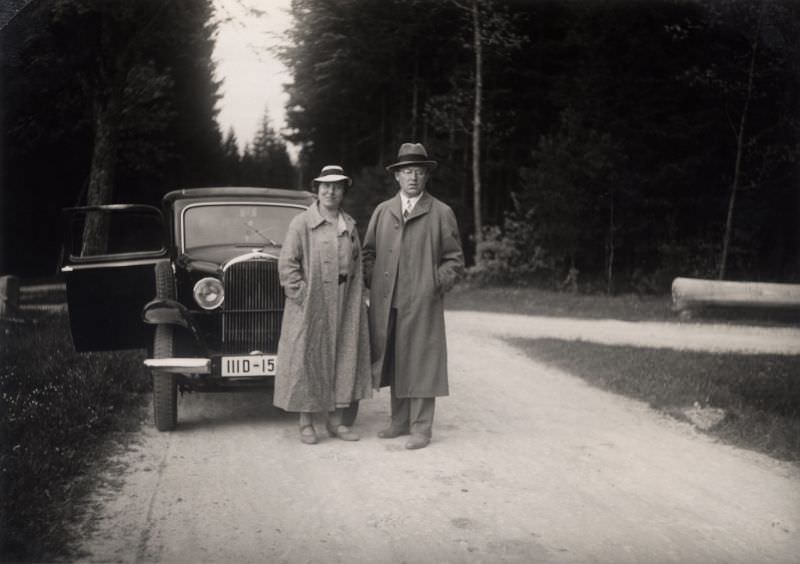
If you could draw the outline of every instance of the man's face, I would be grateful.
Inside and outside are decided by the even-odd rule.
[[[421,194],[424,190],[429,176],[429,172],[427,168],[422,166],[407,166],[400,169],[394,173],[402,193],[407,197],[412,198]]]

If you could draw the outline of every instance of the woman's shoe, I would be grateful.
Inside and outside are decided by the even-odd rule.
[[[305,444],[309,444],[309,445],[317,443],[317,437],[313,425],[305,425],[300,428],[300,440]]]
[[[360,440],[360,435],[352,430],[352,429],[342,424],[335,426],[328,424],[327,429],[331,436],[340,438],[341,440],[350,441],[356,441]]]

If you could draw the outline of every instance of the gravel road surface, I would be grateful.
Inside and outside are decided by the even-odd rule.
[[[179,402],[179,431],[159,434],[149,425],[115,461],[93,497],[94,511],[79,527],[84,537],[82,562],[246,563],[281,562],[419,562],[796,563],[800,554],[800,469],[759,454],[716,443],[690,426],[659,414],[642,403],[591,388],[576,377],[537,363],[501,340],[497,335],[522,335],[707,350],[738,350],[799,354],[800,331],[727,326],[585,321],[465,312],[447,312],[452,396],[438,401],[432,445],[419,451],[405,451],[403,438],[382,441],[374,436],[388,418],[388,391],[363,402],[356,428],[363,436],[356,444],[328,438],[311,447],[298,442],[295,416],[274,410],[266,394],[185,395]]]

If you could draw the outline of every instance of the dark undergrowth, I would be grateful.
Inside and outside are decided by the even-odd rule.
[[[0,560],[8,562],[44,560],[65,555],[71,539],[68,524],[75,515],[75,507],[91,486],[86,478],[96,462],[103,459],[111,446],[111,436],[137,428],[149,385],[149,378],[141,363],[142,352],[78,354],[74,352],[66,313],[29,315],[24,321],[0,321],[0,498]]]
[[[724,409],[725,417],[706,432],[730,444],[759,451],[783,460],[800,462],[800,356],[707,353],[606,345],[549,339],[509,339],[511,343],[523,349],[530,357],[578,376],[593,386],[648,402],[653,407],[682,418],[686,409],[695,405]]]

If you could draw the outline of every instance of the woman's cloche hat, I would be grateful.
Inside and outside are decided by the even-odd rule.
[[[352,185],[352,179],[344,174],[344,171],[342,167],[338,165],[327,165],[322,168],[320,175],[312,180],[312,185],[315,189],[319,183],[326,182],[334,182],[345,181],[348,187]]]
[[[393,171],[394,169],[406,166],[424,166],[433,169],[437,167],[437,162],[433,160],[429,159],[426,149],[421,143],[403,143],[399,149],[396,162],[385,167],[387,171]]]

